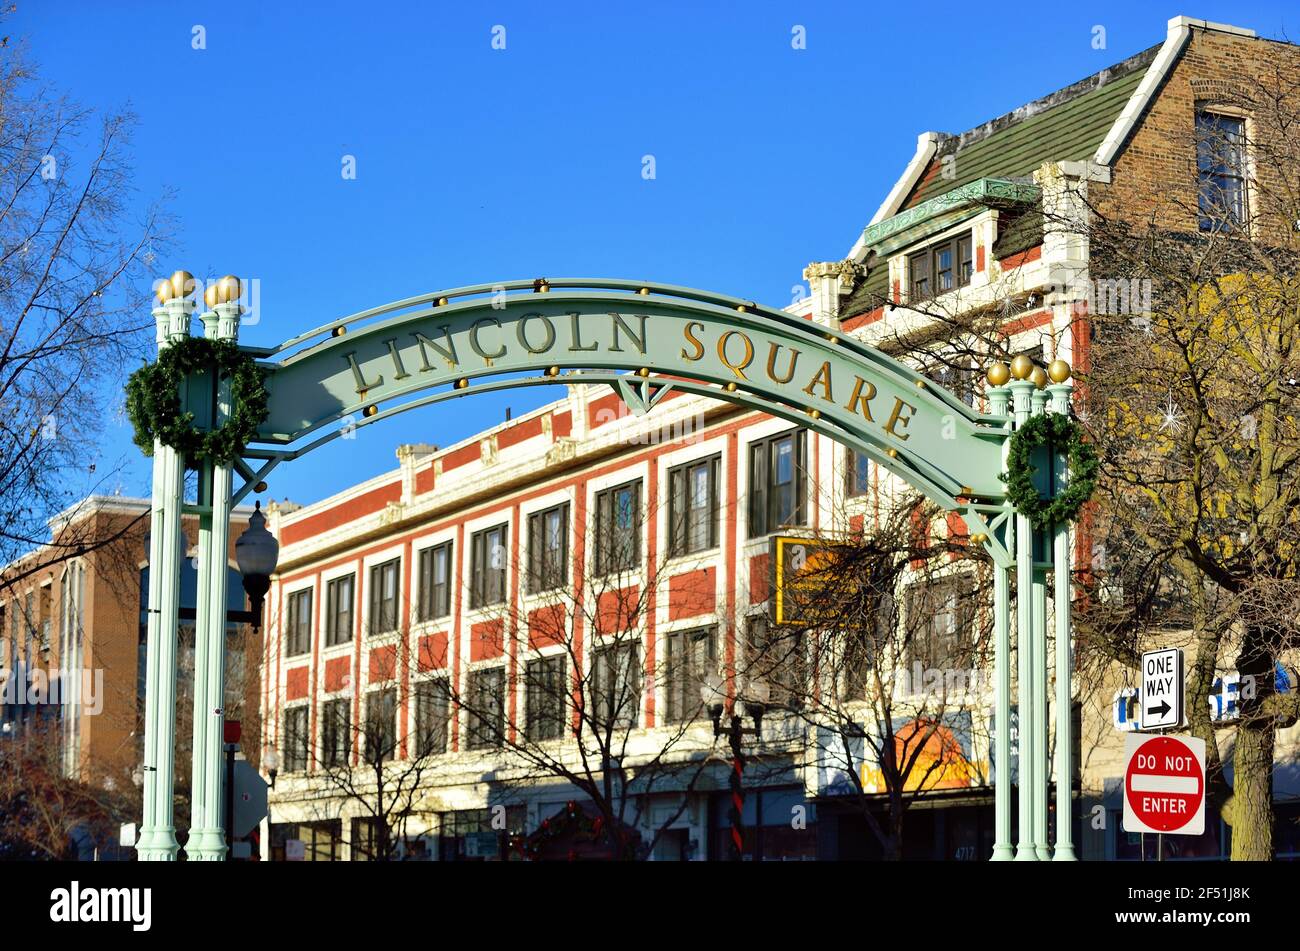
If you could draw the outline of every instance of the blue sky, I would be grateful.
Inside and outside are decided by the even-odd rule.
[[[689,285],[785,305],[807,262],[842,258],[908,160],[921,130],[960,132],[1164,40],[1168,17],[1184,14],[1253,28],[1262,35],[1300,37],[1300,10],[1292,3],[1211,2],[1188,6],[1128,2],[1018,5],[829,3],[387,3],[125,2],[21,2],[6,31],[24,39],[44,78],[86,105],[137,112],[137,188],[141,205],[170,188],[180,245],[157,276],[182,266],[201,276],[232,273],[260,279],[262,320],[240,332],[245,343],[269,345],[348,312],[442,287],[541,276],[627,277]],[[337,442],[272,474],[269,496],[310,503],[395,466],[394,448],[404,442],[451,443],[556,396],[535,388],[414,412]],[[100,472],[122,460],[124,493],[148,495],[148,471],[122,423],[108,418]],[[355,156],[356,180],[341,176],[344,155]],[[655,179],[641,177],[645,155],[655,156]],[[496,25],[505,27],[505,50],[491,48]],[[806,49],[791,48],[796,25],[806,32]],[[194,27],[203,27],[206,49],[193,49]],[[1093,48],[1096,26],[1105,27],[1105,49]]]

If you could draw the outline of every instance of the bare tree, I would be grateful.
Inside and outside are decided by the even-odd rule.
[[[64,776],[59,744],[59,719],[43,717],[25,724],[20,734],[0,740],[0,860],[76,860],[82,847],[101,848],[115,841],[120,823],[139,812],[138,794],[130,788],[103,782],[103,776],[82,780]]]
[[[1185,156],[1183,177],[1066,185],[1062,193],[1029,209],[998,208],[1000,238],[1061,232],[1090,247],[1089,271],[1072,275],[1069,286],[1025,287],[1019,266],[1002,269],[990,293],[961,291],[906,303],[925,317],[882,330],[882,346],[932,369],[946,383],[1012,354],[1014,321],[1055,292],[1086,302],[1087,324],[1074,324],[1076,345],[1089,349],[1088,364],[1078,368],[1077,410],[1102,457],[1101,484],[1078,532],[1091,566],[1079,574],[1079,670],[1084,682],[1096,682],[1109,664],[1135,668],[1143,648],[1179,642],[1190,651],[1187,709],[1192,732],[1207,742],[1209,800],[1232,829],[1233,859],[1269,859],[1273,853],[1273,770],[1277,729],[1298,716],[1297,692],[1277,689],[1294,673],[1300,626],[1296,551],[1300,533],[1300,436],[1294,408],[1300,389],[1300,250],[1296,240],[1300,209],[1300,84],[1281,59],[1273,70],[1215,90],[1208,118],[1187,134],[1159,131],[1168,154]],[[1214,722],[1210,696],[1220,672],[1236,669],[1244,687],[1235,723]],[[1041,331],[1047,357],[1053,353],[1060,327]],[[1233,766],[1231,784],[1220,756],[1220,739]],[[1222,116],[1251,116],[1250,121],[1223,121]]]
[[[987,558],[961,534],[954,534],[936,507],[911,494],[892,499],[876,522],[852,531],[814,531],[782,543],[780,610],[749,620],[741,682],[764,684],[769,703],[803,726],[810,740],[806,751],[826,791],[853,800],[886,860],[902,858],[905,817],[910,806],[942,792],[987,783],[987,767],[976,751],[988,732],[985,714],[989,701],[985,672],[990,647]],[[848,526],[848,514],[842,511],[830,524]]]
[[[648,564],[637,542],[644,519],[654,517],[637,499],[635,511],[604,510],[598,502],[588,548],[573,560],[572,577],[567,576],[562,552],[539,534],[529,546],[534,561],[516,568],[528,591],[522,618],[505,606],[499,621],[505,631],[517,622],[530,650],[512,681],[502,667],[471,668],[464,684],[451,683],[451,701],[466,719],[461,748],[481,749],[500,762],[494,776],[498,800],[558,783],[589,802],[596,817],[597,838],[614,856],[647,858],[666,830],[679,819],[714,753],[701,688],[707,675],[719,669],[720,625],[707,625],[691,632],[649,636],[655,601],[668,596],[662,582],[667,554]],[[669,794],[677,796],[677,806],[666,814],[652,813],[651,803]],[[646,705],[662,686],[667,708]],[[648,839],[638,831],[650,826]]]
[[[445,713],[439,718],[419,691],[415,723],[403,731],[403,674],[419,661],[417,650],[407,651],[407,639],[398,637],[378,648],[379,665],[359,699],[351,690],[318,704],[317,742],[312,743],[311,728],[296,734],[291,720],[285,731],[285,755],[298,758],[311,769],[312,786],[304,796],[321,821],[351,812],[352,828],[347,831],[353,861],[394,861],[402,857],[409,821],[424,814],[425,780],[446,747],[446,733],[439,734],[435,721],[445,729]]]
[[[0,593],[35,572],[114,540],[85,532],[97,524],[94,520],[65,520],[51,541],[46,541],[47,520],[67,507],[71,499],[109,478],[108,472],[95,472],[96,445],[105,420],[106,393],[149,343],[147,293],[143,271],[164,238],[164,220],[151,209],[141,221],[132,221],[127,209],[132,173],[128,151],[130,114],[95,115],[42,87],[17,48],[7,46],[0,54],[0,460],[0,564],[39,547],[42,555],[0,578]]]

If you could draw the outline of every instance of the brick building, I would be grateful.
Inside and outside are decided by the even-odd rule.
[[[330,772],[364,767],[363,724],[379,723],[392,741],[391,771],[422,758],[403,853],[456,860],[505,854],[506,833],[531,834],[575,798],[572,785],[523,766],[503,751],[537,723],[556,724],[554,755],[564,758],[563,725],[579,713],[532,703],[527,672],[551,660],[561,681],[601,669],[623,670],[606,657],[601,560],[617,538],[628,589],[643,607],[630,661],[637,667],[628,766],[653,759],[671,735],[673,757],[690,762],[715,747],[712,728],[686,698],[710,665],[733,670],[766,623],[772,534],[853,531],[876,523],[900,490],[887,473],[827,439],[762,414],[692,395],[669,398],[647,416],[630,416],[616,395],[572,385],[562,399],[449,447],[402,445],[396,469],[312,506],[271,506],[271,526],[281,543],[280,568],[269,597],[262,698],[265,748],[276,747],[282,766],[272,800],[272,843],[304,842],[308,859],[360,856],[376,832],[363,776],[346,792]],[[1270,69],[1300,72],[1300,50],[1243,29],[1177,17],[1164,42],[961,135],[924,132],[913,157],[843,260],[809,265],[810,295],[790,311],[910,359],[944,330],[932,313],[937,302],[955,314],[992,313],[1013,351],[1089,369],[1089,245],[1064,223],[1089,208],[1138,220],[1177,205],[1186,213],[1166,224],[1195,233],[1214,214],[1275,236],[1289,229],[1248,185],[1255,171],[1244,146],[1205,162],[1197,147],[1207,130],[1238,144],[1247,141],[1252,117],[1229,103],[1233,88]],[[871,856],[864,820],[839,797],[811,726],[773,707],[751,781],[748,854],[756,859]],[[987,729],[992,693],[974,690],[963,701],[972,736],[962,755],[980,766],[909,814],[905,855],[984,859],[993,841]],[[724,770],[706,766],[686,785],[641,793],[636,825],[658,859],[720,856],[725,833]],[[1099,829],[1079,816],[1113,812],[1121,733],[1108,695],[1080,698],[1083,724],[1076,841],[1084,858],[1132,856],[1116,819]],[[922,370],[970,400],[981,400],[978,363],[925,358]],[[471,705],[490,697],[502,743],[482,743],[484,713]],[[1280,813],[1292,810],[1300,788],[1279,781]],[[1278,757],[1294,757],[1295,729],[1280,733]],[[1091,544],[1085,527],[1077,541],[1081,559]],[[1218,831],[1203,846],[1223,854]]]
[[[128,791],[141,764],[144,697],[144,657],[150,505],[147,500],[113,496],[89,496],[51,520],[51,542],[5,567],[0,606],[0,668],[6,675],[0,718],[5,739],[16,741],[40,725],[54,730],[63,775],[94,785]],[[180,643],[178,654],[178,747],[187,748],[191,712],[186,706],[193,669],[193,623],[197,586],[193,560],[197,544],[197,517],[184,519],[188,556],[182,565]],[[243,624],[229,627],[228,705],[237,717],[244,707],[244,695],[257,696],[257,650],[246,661]],[[231,522],[229,610],[244,610],[244,594],[234,559],[234,540],[245,527],[252,509],[240,507]],[[188,787],[188,761],[178,764],[179,787]],[[249,714],[256,714],[257,703],[249,703]]]

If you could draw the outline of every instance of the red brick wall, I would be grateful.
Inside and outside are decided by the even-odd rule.
[[[670,578],[668,587],[669,599],[668,613],[670,621],[678,619],[713,613],[717,608],[716,602],[717,580],[715,567],[708,567],[703,569],[679,574]]]
[[[504,619],[498,618],[477,623],[471,625],[470,640],[470,661],[475,662],[495,658],[502,656],[504,649]]]

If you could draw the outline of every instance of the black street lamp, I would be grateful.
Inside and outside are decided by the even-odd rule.
[[[726,734],[730,745],[732,764],[729,784],[731,796],[729,814],[732,845],[732,861],[741,861],[743,857],[743,812],[744,800],[743,773],[746,762],[742,746],[744,736],[753,736],[761,743],[762,719],[766,711],[769,690],[766,682],[755,680],[748,684],[743,697],[738,697],[728,723],[724,727],[725,698],[721,677],[716,673],[709,673],[700,687],[702,698],[713,722],[715,738]],[[746,727],[743,720],[746,715],[753,719],[753,727]]]
[[[249,526],[235,542],[236,561],[242,576],[242,584],[249,598],[253,630],[260,630],[264,597],[270,588],[270,576],[275,570],[278,561],[279,543],[265,527],[266,520],[260,509],[260,502],[256,502],[254,513],[249,517]]]

